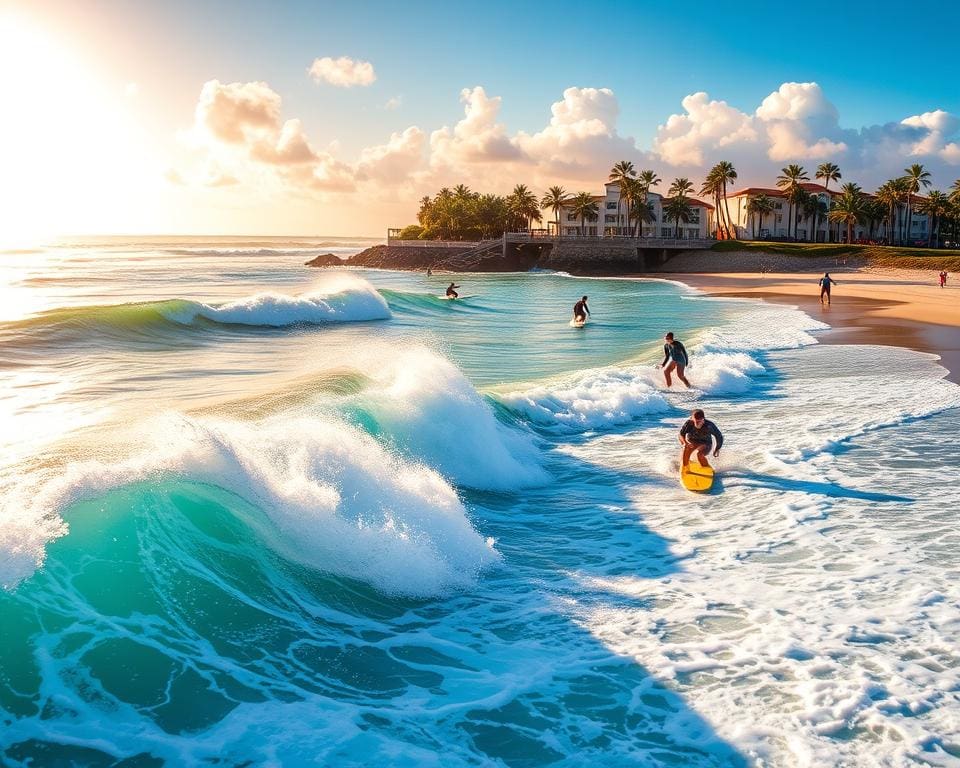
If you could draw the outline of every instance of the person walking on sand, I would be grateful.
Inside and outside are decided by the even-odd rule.
[[[573,318],[575,323],[581,324],[586,322],[587,317],[590,313],[587,303],[588,298],[585,294],[580,300],[575,303],[573,310]]]
[[[826,302],[829,306],[831,302],[831,285],[835,285],[838,283],[830,277],[829,273],[825,273],[823,277],[818,281],[821,289],[820,298],[820,303],[824,304],[824,297],[826,297]]]
[[[682,427],[679,434],[679,441],[683,449],[681,466],[686,468],[692,454],[696,453],[697,461],[704,467],[710,467],[706,455],[712,446],[713,440],[716,439],[716,445],[712,455],[717,458],[724,441],[723,435],[713,422],[705,419],[704,410],[696,409]]]
[[[691,385],[684,375],[685,369],[689,364],[688,354],[684,346],[680,341],[675,339],[673,332],[668,332],[664,338],[664,359],[657,367],[662,368],[667,388],[672,386],[671,372],[676,371],[677,377],[689,389]]]
[[[942,270],[939,274],[939,284],[941,288],[944,288],[946,284],[948,275],[946,271]]]
[[[459,297],[459,295],[455,289],[462,287],[452,282],[451,283],[446,290],[446,296],[449,298],[455,299]]]

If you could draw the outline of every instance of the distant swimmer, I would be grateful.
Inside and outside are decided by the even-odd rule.
[[[939,284],[941,288],[945,287],[947,281],[948,273],[945,271],[941,271],[939,274]]]
[[[446,297],[455,299],[459,297],[459,295],[456,290],[457,289],[462,287],[454,284],[452,281],[446,290]]]
[[[823,277],[818,281],[821,289],[820,298],[820,303],[824,303],[824,297],[826,297],[826,302],[829,306],[831,297],[831,285],[836,285],[837,283],[830,277],[829,273],[825,273]]]
[[[581,324],[586,322],[587,317],[590,313],[587,303],[588,298],[585,294],[579,301],[577,301],[573,308],[573,317],[574,323]]]
[[[427,278],[432,276],[432,269],[428,266],[426,273]]]
[[[667,388],[672,386],[671,373],[675,370],[678,378],[689,389],[691,385],[684,375],[685,369],[689,364],[688,354],[684,346],[680,341],[675,339],[673,332],[668,332],[664,338],[664,360],[656,367],[663,368]]]
[[[712,446],[712,441],[716,439],[716,446],[713,452],[714,458],[718,456],[724,440],[723,435],[712,421],[706,420],[703,410],[697,409],[692,412],[691,418],[686,421],[679,432],[679,440],[683,448],[681,467],[686,467],[692,454],[696,453],[698,462],[704,467],[711,467],[705,456]]]

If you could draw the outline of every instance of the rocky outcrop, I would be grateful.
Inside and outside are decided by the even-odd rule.
[[[393,269],[424,270],[428,268],[438,268],[438,264],[443,260],[463,253],[473,246],[469,245],[459,248],[439,248],[423,246],[414,246],[378,245],[366,249],[352,256],[347,263],[351,266],[369,267],[387,269]]]
[[[332,253],[326,253],[324,254],[320,254],[305,263],[306,266],[317,267],[339,266],[343,266],[344,260]]]

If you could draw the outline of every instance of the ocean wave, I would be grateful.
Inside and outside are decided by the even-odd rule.
[[[403,350],[378,349],[353,362],[368,379],[369,385],[360,393],[341,401],[366,428],[386,440],[406,457],[426,463],[460,486],[491,491],[508,491],[544,484],[549,478],[541,464],[540,453],[531,436],[517,428],[499,422],[491,406],[455,366],[433,350],[423,347]]]
[[[230,325],[281,327],[299,324],[316,324],[356,322],[389,319],[391,314],[386,302],[368,282],[353,275],[334,274],[327,277],[306,294],[292,295],[275,292],[263,292],[222,304],[211,304],[185,299],[176,299],[115,305],[69,307],[49,311],[11,325],[21,328],[60,330],[66,328],[82,329],[105,328],[136,331],[158,325],[195,326],[203,322]]]
[[[143,429],[145,451],[125,460],[77,462],[5,494],[0,512],[0,583],[9,589],[43,563],[47,544],[68,532],[70,506],[84,500],[95,499],[116,488],[142,482],[160,487],[177,478],[224,488],[263,511],[268,521],[262,532],[265,543],[289,559],[323,571],[364,581],[384,592],[416,596],[430,596],[472,585],[481,570],[499,559],[491,540],[485,539],[472,526],[455,491],[438,473],[420,463],[404,461],[356,428],[328,419],[279,417],[254,423],[167,415]]]

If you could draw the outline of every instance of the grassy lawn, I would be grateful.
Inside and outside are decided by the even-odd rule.
[[[960,271],[960,250],[946,249],[928,249],[893,246],[884,246],[808,243],[791,243],[729,240],[717,242],[711,249],[720,252],[741,251],[807,257],[842,257],[861,258],[876,266],[956,271]]]

